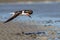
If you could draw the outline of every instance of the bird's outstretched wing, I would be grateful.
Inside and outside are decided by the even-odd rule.
[[[17,17],[20,13],[16,13],[18,14],[15,14],[7,20],[3,23],[6,23],[10,21]]]

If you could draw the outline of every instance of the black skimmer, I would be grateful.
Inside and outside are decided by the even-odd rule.
[[[23,10],[19,11],[16,11],[10,14],[13,14],[12,17],[11,17],[7,20],[3,23],[6,23],[10,21],[20,15],[30,16],[28,17],[32,18],[31,17],[30,15],[34,12],[31,10]]]

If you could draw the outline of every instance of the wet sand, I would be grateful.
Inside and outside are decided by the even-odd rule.
[[[35,25],[30,25],[29,23],[29,25],[26,23],[24,23],[20,22],[22,23],[18,22],[10,22],[5,24],[1,22],[0,23],[0,40],[34,40],[32,39],[38,40],[45,40],[43,39],[48,40],[48,36],[44,36],[46,35],[39,37],[39,34],[38,36],[33,34],[34,35],[25,35],[21,33],[24,32],[35,32],[42,31],[46,31],[50,29],[54,29],[56,27],[50,26],[45,27],[42,25],[37,25],[39,26]],[[37,39],[35,39],[35,38],[36,38]]]

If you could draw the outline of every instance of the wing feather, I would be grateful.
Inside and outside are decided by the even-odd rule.
[[[3,23],[6,23],[10,21],[17,17],[20,13],[16,13],[18,14],[15,14],[7,20]]]

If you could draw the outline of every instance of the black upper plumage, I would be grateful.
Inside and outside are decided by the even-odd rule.
[[[3,23],[6,23],[12,20],[18,16],[18,15],[22,14],[22,11],[24,11],[24,13],[29,13],[31,15],[33,12],[32,10],[23,10],[19,11],[16,11],[14,12],[15,14]],[[30,17],[32,16],[28,16]]]

